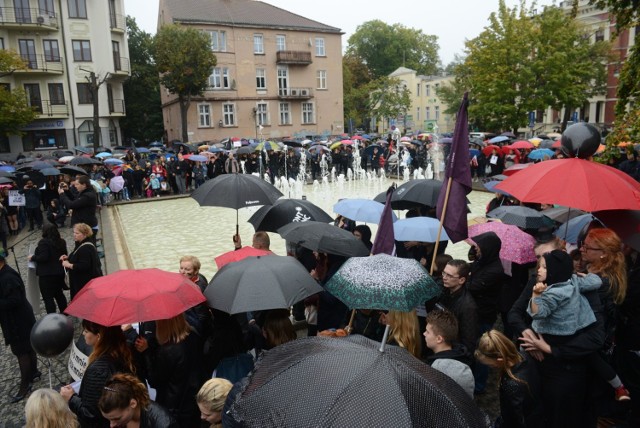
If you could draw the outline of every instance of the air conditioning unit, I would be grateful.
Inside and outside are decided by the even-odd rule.
[[[43,16],[38,16],[36,20],[38,24],[43,25],[45,22],[45,17]]]
[[[309,90],[307,89],[301,89],[300,91],[300,95],[303,96],[308,96],[309,94]]]
[[[298,96],[298,89],[290,89],[290,95],[293,96]]]

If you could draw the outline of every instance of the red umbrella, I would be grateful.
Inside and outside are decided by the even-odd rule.
[[[241,249],[227,252],[215,258],[215,261],[218,269],[220,269],[225,265],[229,263],[236,262],[244,259],[248,257],[256,256],[273,255],[274,253],[270,251],[262,250],[250,246],[246,246]]]
[[[82,288],[66,309],[65,313],[106,326],[113,326],[137,322],[158,320],[171,318],[207,300],[196,284],[184,276],[177,273],[168,272],[157,269],[140,269],[138,270],[123,270],[101,277],[92,280]]]
[[[482,149],[483,154],[486,156],[490,156],[495,148],[499,156],[502,156],[503,154],[500,147],[495,145],[488,145]]]
[[[551,203],[583,210],[589,212],[602,210],[623,209],[640,210],[640,184],[624,173],[614,168],[604,165],[577,158],[550,160],[535,164],[523,171],[508,178],[495,187],[506,192],[524,202]]]
[[[530,163],[524,163],[522,164],[515,164],[508,168],[503,171],[503,174],[507,176],[511,176],[527,168],[532,165],[534,164]]]
[[[551,148],[556,149],[561,148],[561,140],[558,140],[554,142],[551,146]]]
[[[529,149],[534,148],[534,145],[528,141],[522,140],[515,142],[508,146],[511,148],[514,149]]]
[[[340,143],[344,145],[353,145],[353,141],[348,139],[344,139],[346,140],[341,140]]]
[[[355,135],[351,137],[351,140],[365,140],[365,138],[359,135]]]

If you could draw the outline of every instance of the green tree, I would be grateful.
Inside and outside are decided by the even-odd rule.
[[[207,35],[201,31],[191,28],[185,28],[175,25],[166,25],[161,28],[155,36],[154,45],[154,56],[158,72],[161,73],[160,82],[169,92],[177,96],[181,114],[182,136],[183,141],[188,141],[188,133],[187,114],[192,98],[203,94],[208,85],[208,79],[212,69],[217,63],[215,55],[211,51],[210,41]]]
[[[361,58],[368,67],[374,78],[379,78],[388,75],[399,67],[403,66],[415,70],[420,74],[431,75],[437,73],[439,61],[437,36],[424,34],[421,30],[412,29],[399,24],[389,25],[379,20],[372,20],[358,26],[355,33],[348,39],[347,54],[357,58]]]
[[[37,118],[37,114],[34,109],[29,104],[28,99],[24,90],[18,89],[10,90],[5,87],[0,87],[0,135],[6,136],[13,135],[22,135],[21,128],[28,124]],[[0,50],[0,77],[9,75],[16,70],[26,68],[26,64],[18,54],[9,50]]]
[[[396,78],[382,77],[364,86],[369,92],[368,112],[370,117],[376,117],[380,119],[385,119],[396,118],[401,114],[405,114],[411,105],[411,94],[409,89]]]
[[[361,59],[348,54],[343,57],[343,88],[344,110],[344,123],[356,126],[360,126],[366,123],[368,118],[368,108],[370,95],[369,88],[369,83],[373,80],[370,71]],[[352,132],[351,128],[348,132]]]
[[[126,140],[135,139],[146,143],[163,137],[163,122],[160,92],[160,83],[159,74],[153,56],[153,36],[139,28],[134,18],[126,16],[131,72],[131,77],[123,84],[127,115],[120,122]]]

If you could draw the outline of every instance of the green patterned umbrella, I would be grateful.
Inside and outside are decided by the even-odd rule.
[[[381,253],[376,255],[365,257],[353,257],[346,261],[327,283],[325,287],[328,291],[352,309],[372,309],[410,311],[419,305],[439,294],[439,288],[429,274],[416,260],[400,258]]]

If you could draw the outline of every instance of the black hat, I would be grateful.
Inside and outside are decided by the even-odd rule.
[[[545,260],[547,273],[546,284],[549,285],[568,281],[571,277],[573,273],[573,261],[569,254],[561,250],[554,250],[543,255]]]

